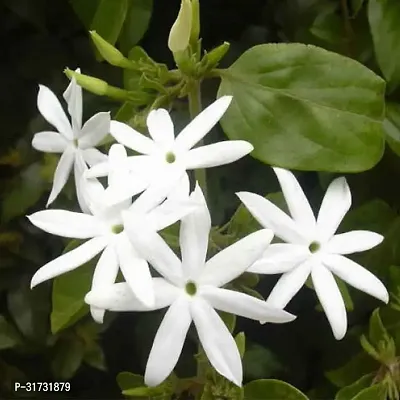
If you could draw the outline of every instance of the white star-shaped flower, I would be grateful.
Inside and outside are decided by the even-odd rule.
[[[92,284],[93,289],[103,288],[115,282],[119,268],[129,286],[140,301],[149,306],[154,304],[154,294],[151,275],[148,264],[137,252],[129,240],[124,229],[123,213],[128,214],[135,219],[146,225],[147,229],[160,230],[174,223],[184,215],[193,210],[195,206],[189,199],[188,192],[186,201],[167,200],[159,205],[166,196],[166,190],[170,185],[169,181],[163,186],[153,187],[146,191],[133,202],[129,199],[112,206],[104,204],[105,188],[96,180],[88,180],[82,186],[84,196],[92,215],[62,210],[46,210],[34,213],[28,217],[32,224],[49,233],[63,237],[79,239],[90,239],[77,248],[64,254],[40,268],[32,278],[31,287],[72,270],[86,263],[98,254],[102,253],[95,269]],[[92,316],[97,322],[102,322],[104,311],[92,308]],[[140,227],[136,234],[141,235]]]
[[[333,274],[337,276],[352,286],[387,303],[390,297],[383,283],[370,272],[344,255],[371,249],[382,242],[383,237],[377,233],[359,230],[335,235],[340,223],[351,206],[351,192],[344,177],[335,179],[328,188],[323,200],[317,219],[316,219],[307,199],[297,180],[291,172],[280,168],[274,168],[291,214],[291,218],[268,200],[254,193],[241,192],[237,195],[257,221],[264,227],[272,229],[277,237],[287,243],[272,244],[263,255],[248,271],[256,273],[267,274],[283,273],[267,300],[271,306],[284,308],[304,284],[310,274],[315,290],[331,326],[335,338],[339,340],[343,338],[347,329],[347,316],[344,302]]]
[[[249,153],[253,150],[253,146],[246,141],[234,140],[224,141],[192,149],[218,122],[229,106],[232,99],[232,96],[223,96],[217,100],[204,110],[195,118],[175,137],[173,123],[169,114],[164,108],[151,111],[147,118],[147,126],[152,139],[148,138],[127,125],[117,121],[111,121],[110,132],[118,142],[143,155],[129,157],[128,168],[143,178],[147,177],[148,185],[158,180],[160,176],[169,171],[173,174],[177,170],[186,175],[185,171],[200,168],[206,168],[223,165],[236,161]],[[98,164],[89,170],[87,174],[88,177],[96,177],[107,176],[109,169],[108,161]]]
[[[126,216],[126,227],[128,235],[140,254],[148,260],[165,278],[153,278],[155,297],[155,306],[150,308],[141,304],[126,283],[116,284],[102,290],[93,290],[86,296],[85,301],[92,306],[113,311],[147,311],[169,307],[157,332],[148,360],[145,375],[145,383],[150,386],[157,386],[170,374],[177,362],[182,350],[189,327],[193,321],[203,348],[213,367],[222,375],[240,387],[242,382],[242,370],[241,359],[235,342],[226,326],[213,308],[256,320],[261,319],[277,323],[291,322],[296,317],[285,311],[271,307],[263,301],[242,293],[221,288],[240,275],[257,259],[268,246],[273,236],[270,230],[261,230],[250,235],[223,250],[206,262],[206,256],[211,225],[210,215],[201,190],[198,185],[190,197],[200,206],[182,219],[180,231],[180,246],[182,257],[182,262],[158,234],[143,227],[141,235],[137,235],[136,222],[130,215]]]
[[[80,186],[81,176],[87,170],[87,165],[92,166],[99,162],[106,160],[106,156],[95,148],[109,132],[110,126],[110,114],[106,112],[100,112],[93,116],[82,126],[82,89],[73,78],[63,96],[68,105],[68,112],[71,118],[71,124],[54,92],[45,86],[39,84],[39,91],[37,101],[38,108],[42,116],[59,132],[49,131],[44,131],[35,134],[32,141],[32,146],[37,150],[50,153],[62,153],[55,172],[52,189],[47,204],[50,205],[57,197],[65,185],[73,166],[78,200],[82,210],[89,213],[89,210],[83,199]]]

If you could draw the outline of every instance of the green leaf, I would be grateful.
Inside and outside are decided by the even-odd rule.
[[[225,312],[220,311],[219,314],[221,318],[224,322],[228,329],[231,333],[234,331],[236,323],[236,315]]]
[[[275,400],[279,399],[292,400],[309,400],[303,393],[293,386],[285,382],[279,380],[271,379],[261,379],[248,383],[244,388],[244,398],[247,400]]]
[[[78,16],[81,21],[84,25],[87,30],[89,30],[95,14],[101,0],[70,0],[70,3],[74,11]]]
[[[390,147],[396,154],[400,156],[400,105],[396,103],[386,102],[386,117],[383,124],[384,129],[386,136],[386,140]]]
[[[52,298],[51,329],[53,334],[72,325],[89,312],[89,307],[84,301],[84,297],[90,290],[92,280],[94,264],[96,262],[92,260],[74,270],[57,277],[54,281],[53,285]],[[76,240],[72,240],[65,248],[64,253],[68,252],[79,246],[80,242]]]
[[[73,377],[83,361],[84,353],[84,345],[81,339],[76,336],[69,335],[58,340],[53,350],[54,352],[51,363],[53,374],[57,379],[68,380]]]
[[[94,341],[90,341],[92,342],[86,344],[84,353],[84,357],[83,361],[92,367],[96,369],[104,371],[106,370],[106,366],[104,353],[102,348],[99,344]]]
[[[115,44],[119,36],[127,14],[129,4],[128,0],[101,0],[97,9],[90,27],[90,30],[96,31],[104,40],[113,45]]]
[[[350,385],[345,387],[338,391],[336,395],[335,400],[351,400],[360,392],[364,389],[369,387],[371,385],[374,378],[374,374],[367,374],[369,375],[365,375]]]
[[[364,3],[364,0],[351,0],[350,5],[351,3],[352,13],[352,18],[356,17],[357,15],[360,11]]]
[[[239,351],[242,360],[245,353],[245,341],[246,343],[245,333],[243,332],[239,332],[235,337],[235,341]]]
[[[360,392],[354,397],[350,400],[387,400],[386,393],[386,389],[384,385],[382,384],[377,384],[365,389]]]
[[[258,379],[264,377],[272,376],[275,372],[283,369],[282,365],[279,362],[276,357],[269,349],[262,346],[254,343],[248,342],[246,345],[246,351],[243,358],[243,369],[247,380]]]
[[[8,309],[16,325],[21,333],[27,338],[36,343],[44,344],[47,340],[49,326],[48,322],[50,310],[49,297],[49,287],[45,285],[40,286],[31,290],[29,286],[29,282],[24,282],[23,284],[9,291],[7,299],[8,301]]]
[[[368,6],[368,17],[372,35],[376,58],[380,68],[390,87],[396,87],[400,82],[400,43],[398,39],[400,35],[400,3],[396,0],[370,0]]]
[[[256,46],[246,51],[229,69],[220,71],[222,79],[218,95],[233,95],[233,101],[221,122],[224,131],[230,139],[240,139],[250,141],[255,148],[251,155],[265,163],[290,169],[341,172],[358,172],[372,168],[382,157],[384,146],[382,123],[384,108],[385,82],[371,71],[356,61],[314,46],[293,44],[268,44]]]
[[[361,345],[365,351],[366,352],[373,358],[377,361],[382,363],[382,359],[379,352],[378,351],[368,340],[365,335],[361,335],[360,340]]]
[[[377,370],[380,366],[380,364],[363,351],[356,355],[351,358],[345,365],[337,369],[325,372],[325,375],[332,383],[339,387],[343,387],[347,386],[351,384],[362,376],[370,373]]]
[[[153,0],[130,0],[129,7],[119,40],[121,50],[125,54],[142,39],[148,28],[152,13],[153,7]]]
[[[118,374],[116,379],[119,386],[123,391],[126,390],[133,388],[139,387],[144,385],[144,378],[140,375],[139,375],[124,371]]]
[[[20,344],[20,340],[21,340],[20,336],[18,332],[13,325],[10,324],[4,317],[5,316],[0,315],[0,350],[2,350],[12,348]]]
[[[2,202],[1,219],[3,223],[5,223],[16,217],[24,215],[29,208],[36,204],[44,192],[45,190],[45,184],[41,177],[40,172],[41,167],[39,163],[35,163],[26,168],[21,174],[17,182],[15,182],[14,187],[7,193]]]
[[[384,325],[383,324],[379,314],[379,309],[375,309],[373,312],[369,322],[369,337],[370,341],[373,346],[378,347],[379,342],[387,340],[389,336],[387,331]]]

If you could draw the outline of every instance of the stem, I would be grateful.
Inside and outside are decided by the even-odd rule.
[[[198,81],[192,81],[191,89],[188,94],[189,104],[189,110],[192,121],[202,110],[201,97],[201,91],[200,87],[201,83]],[[207,188],[207,182],[206,173],[205,169],[195,169],[195,178],[198,182],[203,192],[206,202],[208,197]],[[203,146],[203,141],[202,139],[198,144],[198,146]]]

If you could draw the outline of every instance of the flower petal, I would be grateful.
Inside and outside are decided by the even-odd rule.
[[[223,250],[208,260],[202,273],[199,279],[199,283],[207,285],[222,286],[239,276],[249,268],[262,254],[268,246],[274,236],[271,230],[263,229],[249,235],[228,247]]]
[[[186,126],[179,134],[175,140],[175,144],[176,148],[183,152],[189,150],[201,140],[218,122],[224,114],[231,103],[232,97],[230,96],[224,96],[218,99],[205,109]]]
[[[345,336],[347,329],[347,316],[344,302],[341,293],[335,280],[332,274],[328,269],[321,265],[317,265],[312,269],[311,274],[314,287],[318,297],[330,324],[335,338],[340,341]]]
[[[89,261],[103,250],[107,244],[107,239],[103,237],[97,237],[92,239],[91,239],[78,247],[62,255],[46,264],[35,273],[31,281],[31,288],[43,282],[73,270]]]
[[[340,255],[333,255],[325,255],[322,262],[327,267],[335,274],[350,285],[386,303],[389,301],[389,295],[385,287],[381,281],[365,268],[351,260]]]
[[[145,383],[149,386],[157,386],[169,376],[176,364],[182,351],[186,336],[192,321],[187,300],[182,296],[175,301],[169,308],[164,317],[156,334],[149,357],[147,362],[145,374]]]
[[[81,135],[78,142],[80,148],[85,149],[97,146],[106,136],[110,130],[111,117],[109,112],[99,112],[93,116],[86,122],[82,128]]]
[[[282,275],[273,289],[266,301],[269,306],[284,309],[291,300],[297,293],[305,283],[310,273],[312,266],[312,261],[308,260],[303,263],[292,270]]]
[[[249,192],[240,192],[236,194],[253,216],[263,227],[272,229],[276,236],[289,243],[302,244],[307,243],[308,241],[292,219],[270,201],[259,195]]]
[[[190,197],[193,203],[199,204],[196,208],[182,219],[180,227],[180,235],[179,237],[182,261],[182,267],[184,275],[188,279],[196,279],[201,272],[205,264],[208,246],[209,236],[211,228],[211,217],[203,194],[199,185],[197,184],[195,189]]]
[[[346,180],[343,176],[334,180],[329,186],[323,199],[317,220],[318,236],[322,242],[330,239],[334,235],[346,213],[347,213],[351,205],[351,192]]]
[[[60,153],[64,152],[69,142],[62,136],[58,132],[44,131],[35,134],[32,141],[32,145],[36,150],[49,153]]]
[[[75,156],[73,148],[67,148],[61,156],[57,165],[54,176],[52,189],[47,202],[48,207],[57,197],[61,191],[64,187],[67,181],[73,165]]]
[[[306,260],[309,256],[309,252],[306,246],[281,243],[276,243],[270,245],[263,254],[261,258],[256,261],[246,272],[265,274],[274,274],[287,272]]]
[[[101,153],[98,149],[94,148],[90,148],[81,150],[80,151],[86,163],[91,167],[104,162],[108,160],[108,158],[106,154]]]
[[[243,377],[241,358],[236,344],[232,336],[224,323],[215,311],[207,302],[200,298],[195,299],[197,300],[191,302],[191,314],[196,327],[201,344],[210,362],[217,372],[238,386],[241,386]]]
[[[116,121],[111,121],[110,128],[110,132],[113,137],[120,143],[129,148],[143,154],[149,154],[153,153],[156,149],[155,143],[152,140],[133,129],[129,126],[123,123]]]
[[[384,240],[383,236],[374,232],[368,231],[356,230],[358,231],[352,231],[336,235],[333,236],[328,243],[324,247],[324,251],[331,253],[342,254],[350,254],[363,251],[368,250],[380,244]]]
[[[171,282],[178,285],[182,283],[182,272],[181,263],[179,259],[159,234],[147,228],[141,221],[136,219],[134,214],[127,212],[123,213],[124,229],[139,255],[148,261],[157,271]]]
[[[186,201],[189,197],[190,191],[190,185],[189,176],[187,172],[185,172],[175,186],[173,187],[168,195],[168,199],[166,200],[176,201],[176,200],[180,201],[182,200]]]
[[[251,152],[254,148],[249,142],[237,140],[228,140],[221,142],[212,144],[196,148],[189,151],[186,155],[186,169],[208,168],[228,164],[238,160]]]
[[[109,245],[104,250],[98,262],[94,271],[91,290],[95,292],[96,291],[100,291],[105,288],[114,284],[118,274],[119,268],[117,256],[114,250],[113,246]],[[91,314],[94,320],[99,323],[103,323],[103,321],[105,310],[94,306],[90,307]]]
[[[73,139],[73,132],[71,126],[65,113],[59,101],[54,93],[50,89],[43,85],[39,85],[39,89],[37,101],[37,104],[39,111],[45,119],[61,133],[66,139],[71,140]]]
[[[153,307],[148,307],[138,300],[132,291],[129,285],[125,282],[117,283],[113,285],[105,287],[100,290],[91,290],[85,297],[85,302],[91,306],[112,311],[149,311],[161,309],[167,307],[173,303],[181,293],[181,290],[171,284],[163,278],[153,278],[153,289],[155,293],[155,303]]]
[[[314,235],[316,224],[316,220],[312,209],[302,189],[294,175],[290,171],[280,168],[273,168],[276,174],[278,179],[292,218],[301,229],[307,232],[311,235]]]
[[[79,137],[81,126],[82,128],[82,89],[77,83],[75,78],[72,78],[69,85],[63,94],[63,96],[68,105],[68,111],[71,117],[72,125],[74,131],[75,137]],[[80,70],[79,68],[74,71],[80,74]]]
[[[86,179],[83,177],[88,168],[82,156],[81,152],[77,151],[75,156],[74,167],[74,176],[76,192],[77,197],[79,205],[82,211],[87,214],[90,214],[90,209],[86,201],[84,193],[82,186],[86,184]]]
[[[130,242],[126,234],[121,233],[116,240],[116,250],[122,273],[126,281],[137,298],[148,307],[153,307],[155,303],[155,297],[153,287],[152,278],[147,261],[139,256]]]
[[[29,221],[39,228],[49,233],[60,236],[69,238],[84,239],[91,238],[103,234],[103,226],[94,216],[86,214],[62,210],[43,210],[45,211],[40,211],[28,216]]]
[[[284,323],[293,321],[296,317],[293,315],[281,309],[271,307],[264,301],[240,292],[208,286],[203,286],[201,289],[201,294],[210,304],[214,308],[225,312],[234,314],[243,317],[255,320],[262,320],[266,322],[279,323]]]
[[[174,136],[174,126],[170,116],[167,110],[163,109],[157,109],[152,111],[148,114],[147,121],[147,125],[150,135],[156,144],[163,148],[170,149],[173,145],[175,137]]]

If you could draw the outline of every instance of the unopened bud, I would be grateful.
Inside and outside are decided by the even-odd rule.
[[[68,68],[66,68],[64,72],[70,79],[74,78],[79,86],[95,94],[104,96],[107,92],[108,83],[100,79],[79,73],[73,71]]]
[[[183,51],[188,47],[191,36],[192,24],[192,4],[191,0],[181,0],[181,5],[179,13],[177,18],[170,31],[168,42],[168,46],[171,51],[175,53]]]
[[[228,42],[224,42],[223,44],[215,48],[205,55],[201,63],[206,65],[205,66],[209,69],[215,67],[226,54],[230,48],[230,44]]]
[[[110,64],[119,67],[129,69],[134,69],[135,65],[132,61],[128,60],[121,52],[105,40],[99,35],[95,31],[91,31],[90,34],[93,42],[99,52],[104,59]]]
[[[192,45],[196,44],[199,38],[200,34],[200,9],[199,0],[191,0],[192,8],[192,24],[191,28],[190,41]]]

